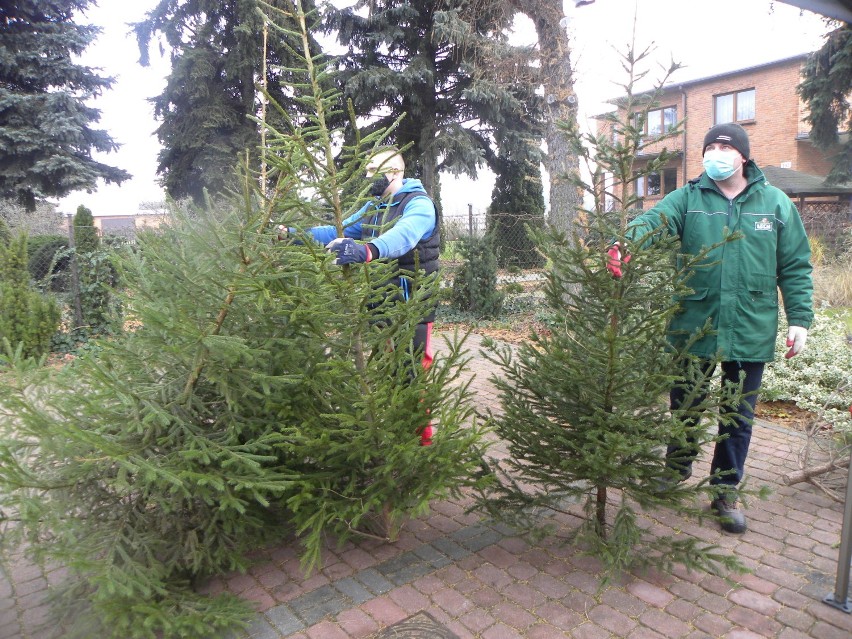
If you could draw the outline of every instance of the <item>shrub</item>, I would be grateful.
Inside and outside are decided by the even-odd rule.
[[[70,264],[69,241],[67,237],[55,235],[33,237],[33,247],[29,248],[28,269],[29,273],[33,280],[46,288],[55,291],[67,290],[68,286],[67,276]]]
[[[505,296],[497,290],[497,263],[490,239],[470,237],[459,241],[458,249],[463,258],[463,265],[455,275],[451,303],[457,310],[469,312],[478,317],[494,318],[500,313]]]
[[[830,315],[824,312],[817,312],[814,322],[809,331],[807,345],[801,354],[790,359],[784,359],[787,324],[782,319],[776,346],[776,359],[767,365],[764,375],[761,394],[762,399],[793,401],[801,408],[815,412],[831,423],[841,432],[852,433],[852,420],[848,409],[852,401],[852,347],[848,342],[843,315]]]
[[[58,328],[60,313],[57,303],[53,299],[33,290],[27,266],[27,238],[25,234],[20,234],[9,242],[0,242],[0,341],[7,340],[13,348],[21,347],[23,357],[38,357],[48,352],[51,338]]]

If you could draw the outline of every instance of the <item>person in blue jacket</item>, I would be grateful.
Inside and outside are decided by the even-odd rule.
[[[404,177],[405,163],[399,150],[394,147],[385,147],[377,152],[366,164],[366,176],[371,181],[370,192],[372,199],[354,214],[343,221],[343,237],[338,239],[336,227],[331,225],[313,227],[307,230],[315,241],[324,245],[329,252],[336,254],[335,264],[367,263],[379,259],[396,260],[401,271],[412,271],[416,268],[428,275],[438,270],[440,246],[439,221],[434,203],[426,192],[420,180]],[[429,368],[433,358],[431,336],[435,313],[434,307],[419,323],[416,329],[413,347],[416,353],[422,348],[422,367]],[[396,278],[402,299],[408,299],[411,293],[411,283],[408,277],[399,274]],[[421,445],[430,445],[433,433],[431,423],[421,431]]]

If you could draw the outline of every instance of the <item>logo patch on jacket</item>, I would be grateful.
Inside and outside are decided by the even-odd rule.
[[[755,222],[755,231],[772,231],[773,226],[771,221],[767,217],[763,217],[760,221]]]

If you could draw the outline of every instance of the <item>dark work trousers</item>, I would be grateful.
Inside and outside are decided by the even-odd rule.
[[[718,434],[725,437],[716,443],[711,466],[711,475],[720,472],[724,474],[710,479],[711,484],[735,488],[742,479],[751,437],[755,406],[757,401],[757,392],[760,387],[765,364],[761,362],[742,362],[731,361],[722,363],[722,384],[729,383],[737,384],[743,374],[743,391],[745,397],[736,410],[735,423],[726,425],[719,422]],[[671,465],[681,468],[683,473],[694,459],[698,451],[694,450],[685,450],[671,444],[667,451],[667,457],[670,461],[678,458],[679,462]],[[670,406],[673,410],[681,407],[686,393],[684,387],[675,387],[670,394]],[[695,398],[693,406],[703,402],[707,395],[706,391]],[[706,375],[711,374],[710,366],[709,362],[703,366]]]

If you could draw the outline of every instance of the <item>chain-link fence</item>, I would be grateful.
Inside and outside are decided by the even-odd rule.
[[[110,255],[135,243],[135,228],[126,226],[122,228],[76,227],[78,231],[84,228],[94,230],[98,237],[98,247],[93,251],[80,251],[75,245],[75,228],[68,218],[57,215],[50,224],[44,219],[37,223],[10,225],[12,234],[24,232],[28,234],[27,249],[28,270],[33,281],[40,290],[54,294],[66,311],[66,328],[82,327],[92,324],[94,315],[102,319],[108,314],[109,308],[95,308],[109,303],[105,288],[117,285],[117,275],[110,262]]]
[[[546,222],[543,214],[521,214],[493,213],[470,206],[466,212],[444,213],[442,231],[444,249],[441,256],[441,261],[448,278],[452,279],[453,274],[464,262],[463,246],[467,238],[487,239],[493,252],[498,271],[498,283],[502,285],[515,284],[526,290],[537,287],[543,280],[542,271],[545,261],[529,234],[529,230],[542,228]]]
[[[852,238],[852,209],[849,202],[806,202],[799,206],[799,211],[808,236],[812,238],[817,237],[833,252],[838,253],[847,250]]]

